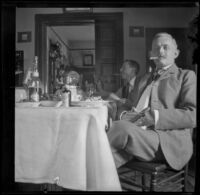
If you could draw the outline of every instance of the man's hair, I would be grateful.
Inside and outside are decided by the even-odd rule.
[[[140,70],[140,66],[138,62],[134,60],[127,60],[129,59],[126,60],[123,62],[129,64],[130,67],[135,68],[135,70],[136,76],[138,74]]]
[[[164,32],[160,32],[162,33],[158,33],[154,36],[153,41],[159,38],[160,37],[169,37],[167,38],[171,39],[172,43],[175,47],[177,50],[178,47],[176,41],[171,34]]]

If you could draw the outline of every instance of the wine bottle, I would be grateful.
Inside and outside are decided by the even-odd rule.
[[[38,67],[38,58],[39,57],[35,56],[33,69],[32,76],[32,80],[30,88],[29,87],[30,93],[30,97],[31,101],[37,102],[41,99],[39,98],[40,96],[39,97],[40,84],[39,74]]]

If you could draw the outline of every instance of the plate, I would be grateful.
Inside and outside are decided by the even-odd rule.
[[[93,107],[98,106],[106,105],[110,102],[108,101],[104,101],[100,100],[102,101],[72,101],[71,104],[73,106],[81,106],[86,107],[95,106]]]
[[[63,101],[53,101],[48,100],[44,101],[41,101],[39,105],[39,106],[44,107],[57,107],[61,106],[62,102]]]
[[[16,102],[15,105],[17,107],[25,108],[28,107],[38,107],[40,103],[41,102]]]

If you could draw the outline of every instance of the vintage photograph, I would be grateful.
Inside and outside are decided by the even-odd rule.
[[[3,162],[3,192],[23,193],[28,192],[50,193],[52,192],[67,193],[71,191],[120,192],[176,192],[191,193],[196,192],[198,187],[196,182],[197,160],[197,118],[196,114],[197,106],[197,70],[199,63],[198,27],[199,19],[199,2],[192,1],[176,2],[133,2],[128,3],[122,2],[102,5],[94,2],[79,7],[65,4],[57,6],[53,3],[48,6],[28,4],[22,2],[13,4],[4,3],[2,7],[3,50],[2,54],[9,57],[4,57],[2,64],[9,73],[3,75],[3,84],[9,85],[8,78],[13,70],[14,81],[13,85],[3,89],[5,102],[9,101],[9,90],[13,89],[13,130],[8,131],[9,122],[5,123],[3,133],[3,157],[8,158],[9,143],[13,143],[13,164],[13,168],[9,171],[14,176],[12,187],[9,181],[10,177],[6,171],[9,165],[6,158]],[[5,120],[9,119],[8,107],[4,106]],[[12,54],[14,59],[9,59]]]

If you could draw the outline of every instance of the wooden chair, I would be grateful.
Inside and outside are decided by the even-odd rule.
[[[167,192],[180,191],[187,192],[187,183],[188,167],[188,163],[182,170],[178,171],[172,170],[168,165],[163,163],[143,162],[134,160],[129,162],[123,166],[118,169],[118,172],[121,184],[123,190],[128,191],[136,191]]]

